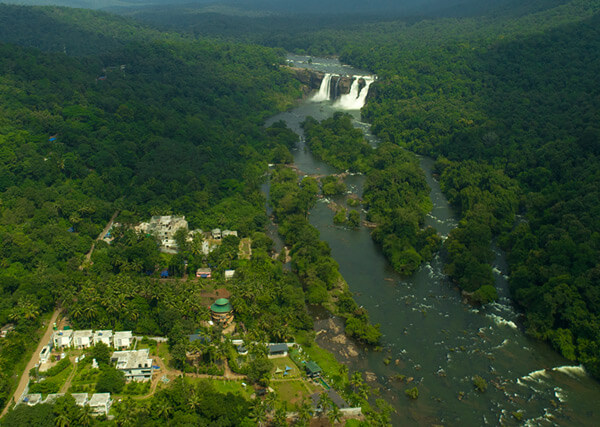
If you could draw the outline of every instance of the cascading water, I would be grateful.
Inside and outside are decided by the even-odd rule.
[[[347,110],[360,110],[364,106],[366,98],[367,97],[370,85],[374,82],[374,78],[370,76],[356,76],[351,85],[350,91],[347,95],[342,95],[336,103],[334,107]],[[365,85],[360,89],[360,79],[364,79]]]
[[[326,73],[324,76],[319,89],[319,92],[313,96],[312,101],[319,102],[326,101],[330,99],[330,89],[332,74]]]
[[[438,255],[411,277],[397,276],[372,240],[369,230],[363,227],[355,230],[332,226],[333,212],[323,198],[311,211],[310,221],[320,232],[320,238],[327,242],[358,304],[368,309],[372,323],[381,323],[383,352],[361,352],[357,357],[347,355],[348,343],[336,345],[335,334],[327,319],[322,319],[324,333],[319,333],[319,344],[331,349],[354,372],[371,372],[377,381],[369,380],[394,407],[392,425],[479,425],[488,424],[511,425],[597,425],[600,414],[600,385],[588,376],[582,367],[574,366],[544,344],[527,338],[520,329],[520,314],[511,306],[507,291],[508,267],[501,252],[495,248],[494,272],[500,297],[499,302],[482,307],[472,307],[464,303],[444,273],[442,256]],[[368,125],[361,126],[359,111],[367,97],[369,86],[376,77],[355,77],[369,75],[367,71],[345,68],[332,59],[322,58],[318,69],[304,57],[300,57],[303,67],[333,74],[330,95],[323,103],[305,102],[290,111],[276,115],[267,121],[267,126],[282,120],[299,135],[303,135],[301,124],[308,115],[322,121],[344,107],[338,106],[337,75],[353,74],[356,103],[347,111],[368,134]],[[421,157],[420,162],[431,190],[433,207],[424,224],[434,226],[444,237],[459,223],[433,174],[435,160]],[[315,158],[302,140],[293,151],[295,166],[305,174],[331,175],[338,171]],[[351,175],[344,180],[354,194],[361,196],[365,176]],[[490,385],[484,393],[477,391],[472,383],[475,375],[481,376]],[[403,397],[406,387],[418,387],[419,399],[414,400]],[[340,206],[348,207],[341,196],[334,201]]]

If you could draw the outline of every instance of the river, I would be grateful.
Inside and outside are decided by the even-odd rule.
[[[381,324],[383,352],[361,351],[359,357],[349,358],[337,357],[353,371],[369,372],[377,379],[369,384],[380,389],[382,397],[392,404],[396,412],[393,417],[393,425],[498,425],[597,425],[600,414],[600,384],[587,376],[582,368],[563,358],[544,343],[529,338],[522,331],[521,316],[509,300],[507,269],[503,254],[496,248],[495,272],[500,301],[482,308],[475,308],[462,301],[460,294],[443,273],[443,261],[440,254],[424,265],[411,277],[403,277],[395,273],[364,227],[354,230],[333,225],[333,212],[323,198],[310,212],[310,223],[320,231],[321,238],[330,245],[334,257],[358,304],[368,309],[372,322]],[[282,120],[302,137],[293,153],[295,165],[305,174],[329,174],[337,171],[314,157],[303,141],[300,123],[309,115],[321,121],[340,109],[333,101],[314,102],[307,98],[292,110],[270,118],[266,125]],[[431,190],[431,198],[434,208],[425,221],[445,237],[458,222],[432,173],[433,160],[421,157],[420,162]],[[295,67],[309,67],[323,72],[365,76],[369,73],[346,66],[333,59],[314,58],[310,64],[307,57],[289,56]],[[365,177],[355,174],[344,179],[352,192],[361,195]],[[376,145],[377,141],[369,132],[369,125],[361,122],[359,110],[349,110],[356,126],[362,128],[371,144]],[[472,379],[475,374],[487,380],[488,388],[482,393],[476,391]],[[405,396],[404,389],[417,385],[420,398],[412,400]],[[318,342],[326,348],[333,348],[324,333]],[[413,379],[410,383],[393,378],[399,374]],[[522,412],[522,421],[518,422],[512,412]],[[333,200],[344,205],[344,196]],[[316,321],[317,329],[326,324],[322,321]]]

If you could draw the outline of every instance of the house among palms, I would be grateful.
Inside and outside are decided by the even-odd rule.
[[[73,333],[73,341],[72,343],[75,348],[79,349],[88,348],[93,345],[93,337],[94,335],[92,330],[78,330]]]
[[[75,403],[79,406],[85,406],[88,402],[88,394],[86,393],[71,393],[72,397],[75,399]]]
[[[91,409],[93,415],[108,415],[110,408],[112,404],[111,395],[110,393],[94,393],[88,403]]]
[[[8,334],[10,332],[14,330],[15,329],[14,324],[8,324],[0,328],[0,338],[5,338]]]
[[[169,253],[177,253],[178,247],[175,237],[176,232],[180,229],[188,230],[188,222],[186,221],[184,216],[152,216],[149,223],[141,223],[136,227],[136,231],[150,235],[154,235],[160,242],[160,248],[162,252]]]
[[[111,358],[111,362],[116,362],[116,368],[123,372],[127,381],[146,381],[151,379],[153,370],[152,360],[149,355],[149,348],[139,350],[119,351],[114,352]]]
[[[120,331],[114,333],[113,342],[114,343],[113,347],[118,349],[122,349],[127,348],[131,345],[133,340],[132,331]]]
[[[111,330],[100,330],[95,332],[93,337],[93,341],[94,345],[95,345],[101,342],[105,344],[109,347],[113,346],[112,345],[113,331]]]
[[[66,348],[71,347],[73,339],[73,330],[69,329],[63,330],[55,331],[53,335],[53,347],[57,349],[62,349]]]

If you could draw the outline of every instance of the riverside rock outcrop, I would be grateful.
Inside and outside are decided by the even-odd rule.
[[[306,95],[313,90],[318,90],[325,76],[325,73],[307,68],[287,67],[293,74],[295,78],[303,84],[303,91]],[[351,86],[354,79],[352,76],[341,76],[335,75],[331,77],[331,82],[330,87],[331,95],[330,99],[336,99],[342,95],[350,93]],[[364,79],[360,79],[359,81],[360,89],[366,85]]]

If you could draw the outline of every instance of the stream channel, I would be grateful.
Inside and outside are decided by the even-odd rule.
[[[333,225],[333,210],[328,207],[329,200],[321,198],[310,214],[310,223],[319,230],[321,238],[328,243],[344,277],[358,304],[367,308],[372,322],[381,324],[383,351],[377,352],[356,347],[358,355],[347,352],[348,343],[340,346],[334,338],[339,320],[322,315],[315,319],[319,345],[330,350],[353,371],[368,373],[368,381],[395,410],[392,421],[394,425],[562,425],[567,426],[598,425],[600,416],[600,384],[587,376],[584,369],[563,358],[546,344],[527,337],[522,328],[522,316],[509,300],[507,268],[503,254],[496,248],[494,268],[500,300],[481,308],[476,308],[462,301],[460,294],[443,273],[443,261],[439,254],[410,277],[404,277],[394,272],[379,248],[371,239],[369,228],[353,230]],[[330,174],[339,172],[313,156],[305,144],[300,124],[309,115],[321,121],[341,109],[335,101],[312,102],[309,97],[293,109],[270,118],[266,125],[282,120],[302,138],[292,153],[296,167],[304,174]],[[420,156],[420,161],[430,187],[433,210],[426,218],[426,225],[432,225],[444,238],[457,224],[457,218],[432,174],[434,160]],[[290,56],[288,60],[294,67],[305,67],[328,73],[365,76],[369,74],[341,64],[335,59],[313,58],[310,64],[307,57]],[[350,191],[361,197],[365,176],[351,175],[344,179]],[[361,122],[359,110],[346,110],[353,116],[355,125],[363,130],[370,143],[375,147],[377,140],[369,133],[369,125]],[[474,389],[473,375],[482,376],[488,383],[487,391],[480,393]],[[413,401],[405,395],[404,389],[418,386],[419,398]],[[335,203],[344,205],[344,197],[332,198]],[[523,414],[520,423],[512,413],[518,411]],[[407,376],[404,381],[393,378],[399,374]],[[392,363],[383,363],[389,357]]]

